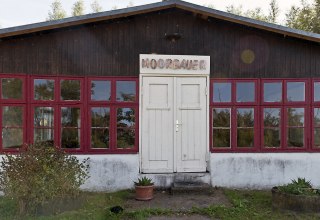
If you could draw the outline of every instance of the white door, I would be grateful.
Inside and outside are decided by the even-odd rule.
[[[161,173],[184,172],[202,172],[206,171],[207,133],[207,106],[206,77],[143,77],[141,85],[142,87],[141,93],[142,97],[141,102],[141,155],[141,171],[144,173]]]

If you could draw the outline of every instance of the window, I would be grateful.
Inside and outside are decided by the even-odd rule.
[[[263,146],[267,148],[277,148],[281,147],[281,108],[275,108],[267,107],[263,109]]]
[[[213,102],[218,103],[230,103],[231,101],[231,83],[227,82],[213,82],[213,90],[214,88],[213,95]]]
[[[90,146],[95,149],[95,148],[108,149],[110,148],[110,107],[91,107],[91,131],[90,142],[91,140]]]
[[[213,120],[212,125],[213,123],[213,128],[212,135],[213,133],[212,140],[213,146],[214,146],[218,148],[230,148],[231,146],[231,109],[229,108],[213,108],[212,111],[212,116]]]

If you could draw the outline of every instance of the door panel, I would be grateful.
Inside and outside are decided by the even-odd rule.
[[[207,139],[206,141],[207,133],[207,112],[206,107],[207,103],[206,92],[206,78],[198,77],[193,78],[190,77],[186,78],[177,78],[177,99],[176,103],[177,107],[176,132],[176,154],[177,172],[206,172],[206,161]]]
[[[142,106],[142,134],[141,138],[142,144],[141,154],[142,172],[150,173],[150,172],[154,173],[173,172],[173,166],[174,132],[173,125],[174,127],[173,112],[173,78],[167,77],[143,77]]]

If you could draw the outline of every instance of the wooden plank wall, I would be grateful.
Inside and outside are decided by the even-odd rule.
[[[50,75],[135,76],[139,75],[139,54],[144,53],[193,55],[206,55],[211,56],[211,78],[268,78],[287,77],[291,78],[302,77],[320,77],[320,44],[292,38],[212,18],[204,19],[197,15],[177,9],[171,9],[163,11],[81,26],[4,39],[0,40],[0,73],[18,73]],[[244,50],[254,55],[253,63],[245,64],[240,57]],[[182,33],[182,38],[174,43],[165,39],[165,34],[171,34],[175,32]]]

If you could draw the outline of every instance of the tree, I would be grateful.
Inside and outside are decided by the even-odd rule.
[[[84,11],[85,9],[83,0],[79,0],[75,2],[72,8],[72,16],[79,16],[84,15]]]
[[[318,33],[320,33],[320,23],[319,19],[320,13],[320,0],[314,0],[316,1],[312,4],[308,4],[305,0],[301,0],[301,7],[292,6],[288,13],[286,15],[286,25],[289,27],[302,30]]]
[[[270,4],[269,5],[270,9],[269,7],[269,13],[268,18],[269,22],[273,23],[277,23],[277,19],[279,15],[280,11],[279,7],[276,0],[271,0]]]
[[[63,8],[61,3],[60,0],[54,0],[52,4],[51,5],[51,9],[48,13],[47,21],[54,20],[62,19],[66,17],[66,12]]]
[[[92,12],[95,13],[101,12],[103,9],[101,5],[99,4],[98,0],[95,0],[91,5]]]

